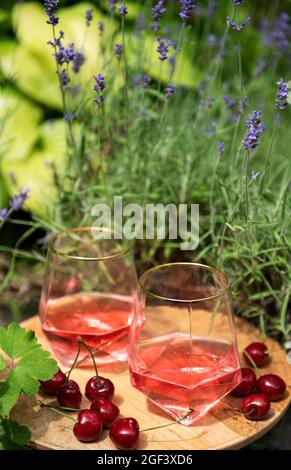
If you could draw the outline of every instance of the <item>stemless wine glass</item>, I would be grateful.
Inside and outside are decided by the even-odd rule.
[[[170,415],[188,426],[203,415],[221,399],[237,386],[241,379],[240,368],[233,317],[230,304],[229,282],[225,274],[212,267],[195,263],[173,263],[158,266],[145,272],[140,278],[135,314],[131,325],[129,361],[132,385],[141,391],[153,402]]]
[[[76,355],[77,347],[77,337],[80,336],[93,349],[97,364],[110,363],[127,360],[128,333],[133,314],[136,294],[137,280],[132,251],[128,244],[122,240],[113,239],[114,235],[109,229],[84,227],[67,231],[53,235],[49,242],[45,277],[40,304],[40,313],[42,327],[56,355],[64,365],[71,365]],[[87,352],[84,348],[81,352],[78,364],[86,366],[91,363]]]

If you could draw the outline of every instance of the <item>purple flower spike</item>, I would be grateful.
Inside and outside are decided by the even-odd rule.
[[[106,88],[105,83],[105,76],[102,74],[98,74],[98,75],[93,77],[95,81],[94,90],[94,91],[98,92],[102,91]]]
[[[59,77],[63,87],[66,88],[67,88],[68,85],[70,81],[70,79],[67,73],[67,70],[65,69],[60,72]]]
[[[251,17],[249,16],[241,23],[237,23],[237,22],[232,20],[228,15],[227,17],[227,25],[229,25],[232,29],[236,31],[240,31],[244,29],[245,27],[245,26],[249,25],[251,21]]]
[[[124,51],[124,47],[123,44],[116,44],[114,48],[114,52],[118,60],[120,60],[122,56]]]
[[[230,96],[227,95],[223,97],[224,103],[227,108],[232,108],[236,106],[236,100],[235,100]]]
[[[282,79],[275,84],[278,86],[277,97],[275,102],[275,106],[279,109],[281,110],[286,108],[288,105],[288,84],[287,82],[283,82],[283,79]]]
[[[169,48],[171,44],[171,41],[167,39],[163,39],[159,36],[157,39],[158,43],[157,51],[159,54],[159,58],[162,62],[163,61],[168,59],[168,54]]]
[[[47,21],[47,23],[52,25],[55,26],[58,24],[59,20],[55,15],[57,11],[59,2],[59,0],[44,0],[44,6],[45,12],[49,18]]]
[[[164,13],[166,12],[165,4],[165,0],[159,0],[156,5],[152,8],[152,18],[154,22],[151,26],[150,26],[152,30],[157,31],[160,29],[160,22]]]
[[[262,113],[257,111],[254,111],[249,117],[246,122],[246,127],[248,131],[243,142],[243,147],[249,152],[254,152],[258,146],[259,144],[258,139],[259,141],[259,136],[263,133],[264,129],[261,121],[261,117]]]
[[[86,26],[89,27],[93,19],[93,10],[92,8],[88,10],[87,9],[85,16],[86,22]]]
[[[224,142],[218,142],[217,145],[217,151],[219,156],[220,156],[224,153],[225,149],[225,145]]]
[[[239,6],[243,4],[243,0],[232,0],[233,4],[237,6]]]
[[[118,9],[119,12],[121,16],[126,16],[128,14],[128,10],[125,4],[123,3],[121,3]]]
[[[98,29],[101,34],[104,30],[104,23],[101,21],[99,21],[98,24]]]
[[[20,210],[29,196],[28,194],[30,190],[31,189],[27,189],[24,191],[20,188],[18,193],[10,200],[10,205],[13,210],[16,211]]]
[[[5,221],[7,219],[8,213],[8,209],[6,208],[2,208],[0,211],[0,221]]]
[[[113,10],[111,11],[115,10],[115,5],[116,7],[117,0],[108,0],[108,5],[109,9]]]
[[[193,9],[194,11],[195,6],[193,1],[191,0],[180,0],[180,16],[183,21],[187,21],[191,16]]]
[[[85,61],[85,57],[83,53],[81,52],[77,52],[74,54],[73,63],[73,72],[77,74],[79,71],[81,67],[84,63]]]
[[[97,96],[94,97],[94,102],[98,105],[99,105],[103,104],[104,100],[104,97],[102,93],[105,89],[106,88],[105,81],[105,76],[102,74],[98,74],[98,75],[93,77],[95,81],[94,87],[93,87],[95,92],[97,93]]]
[[[165,95],[168,99],[169,98],[175,93],[176,87],[176,86],[172,84],[168,84],[165,89]]]

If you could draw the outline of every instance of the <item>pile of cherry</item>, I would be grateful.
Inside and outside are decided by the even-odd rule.
[[[97,440],[103,429],[110,429],[109,436],[115,445],[120,449],[134,449],[138,443],[139,437],[139,425],[136,419],[130,417],[118,419],[120,409],[112,401],[114,394],[115,388],[113,383],[110,379],[102,377],[98,373],[93,354],[90,348],[80,339],[78,342],[83,344],[90,354],[94,365],[96,375],[90,378],[87,383],[85,389],[85,395],[91,403],[90,408],[82,409],[78,412],[77,420],[67,414],[75,423],[73,429],[73,433],[78,440],[84,442],[91,442]],[[41,389],[45,394],[52,396],[56,396],[58,404],[62,410],[71,411],[75,411],[80,409],[82,399],[82,395],[79,385],[74,381],[69,379],[71,373],[78,359],[80,347],[77,356],[67,376],[59,369],[52,379],[42,382]],[[49,405],[43,405],[48,406],[58,412],[58,409]]]
[[[249,420],[257,420],[265,418],[268,414],[270,410],[270,401],[277,401],[284,397],[286,390],[286,384],[282,378],[274,374],[270,374],[260,375],[258,381],[254,369],[250,367],[241,368],[242,381],[230,394],[236,397],[244,397],[240,405],[240,410]],[[245,359],[248,365],[253,366],[258,372],[258,368],[267,364],[269,360],[269,351],[264,343],[256,342],[246,347],[243,353]]]
[[[109,437],[119,449],[134,449],[137,445],[140,433],[138,421],[131,417],[119,419],[119,408],[112,401],[114,394],[114,385],[110,379],[99,376],[97,370],[92,351],[82,342],[91,354],[96,373],[86,384],[85,395],[91,403],[90,409],[83,409],[78,412],[77,420],[71,417],[75,421],[73,432],[77,439],[83,442],[91,442],[97,440],[103,429],[109,429]],[[230,393],[236,397],[244,397],[240,405],[240,410],[249,420],[257,420],[265,418],[269,413],[271,401],[276,401],[282,398],[286,392],[286,385],[283,379],[274,374],[261,375],[258,380],[253,368],[244,366],[241,370],[242,382]],[[75,411],[80,409],[82,397],[79,385],[75,381],[68,379],[74,366],[73,365],[67,377],[60,369],[52,379],[42,383],[41,389],[45,394],[56,397],[61,410]],[[269,353],[265,344],[257,342],[249,345],[243,352],[246,362],[257,370],[269,361]]]

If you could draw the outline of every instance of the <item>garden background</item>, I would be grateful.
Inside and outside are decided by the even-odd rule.
[[[45,256],[46,242],[50,233],[67,227],[92,225],[91,207],[98,202],[113,203],[113,196],[122,195],[126,203],[200,204],[200,241],[196,250],[180,252],[180,240],[137,241],[136,256],[138,272],[161,261],[184,260],[208,263],[224,269],[232,281],[235,313],[251,320],[260,327],[262,333],[276,336],[286,347],[290,346],[291,318],[288,310],[290,290],[290,114],[286,92],[291,75],[291,1],[199,1],[186,19],[179,17],[178,2],[168,0],[165,11],[151,10],[159,2],[147,1],[125,2],[128,13],[119,12],[120,2],[94,2],[60,1],[60,26],[55,24],[55,37],[44,13],[42,2],[0,1],[0,7],[0,323],[5,324],[12,320],[18,321],[37,312]],[[290,445],[283,436],[288,435],[288,419],[262,443],[283,448]]]

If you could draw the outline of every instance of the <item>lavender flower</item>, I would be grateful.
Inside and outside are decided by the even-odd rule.
[[[99,21],[98,24],[98,29],[101,34],[104,30],[104,23],[101,21]]]
[[[106,87],[105,82],[105,76],[102,74],[98,74],[97,76],[93,76],[93,77],[95,81],[94,90],[95,92],[99,92],[103,91]]]
[[[217,36],[216,36],[212,33],[207,36],[207,41],[208,45],[210,48],[214,48],[217,47],[218,43]]]
[[[52,25],[55,26],[58,24],[59,20],[55,15],[57,11],[59,2],[59,0],[44,0],[44,6],[45,12],[49,18],[47,21],[47,23]]]
[[[254,111],[248,118],[246,122],[246,127],[248,131],[243,142],[243,147],[249,152],[253,152],[255,151],[259,144],[258,139],[259,141],[259,136],[263,133],[264,129],[261,120],[261,115],[263,114],[259,111]]]
[[[245,27],[246,26],[250,24],[251,18],[249,15],[242,23],[237,23],[237,22],[232,20],[228,15],[227,17],[227,25],[229,25],[232,29],[236,31],[240,31],[244,29]]]
[[[121,16],[126,16],[128,14],[128,10],[125,4],[123,3],[121,3],[118,9],[119,12]]]
[[[283,12],[278,16],[275,22],[273,32],[272,30],[271,36],[277,48],[277,52],[281,54],[290,48],[291,40],[291,30],[290,17],[287,13]]]
[[[116,7],[117,0],[108,0],[108,5],[109,9],[113,10],[111,11],[115,10],[115,5]]]
[[[135,29],[138,35],[143,31],[145,30],[145,17],[144,13],[140,13],[137,18],[136,21],[135,25]]]
[[[154,22],[151,26],[150,26],[152,30],[157,31],[160,29],[160,22],[163,15],[166,11],[165,4],[165,0],[159,0],[156,5],[152,8],[152,18]]]
[[[67,122],[72,122],[75,117],[75,113],[70,113],[65,115],[64,116],[64,120]]]
[[[85,61],[85,57],[83,53],[81,52],[77,52],[74,54],[73,61],[73,72],[77,74],[79,71],[81,67],[84,63]]]
[[[219,156],[220,156],[224,153],[225,149],[225,145],[224,142],[218,142],[217,145],[217,151]]]
[[[64,63],[68,63],[73,61],[75,56],[75,52],[74,45],[73,43],[70,43],[67,48],[60,44],[57,51],[55,55],[57,63],[60,65],[63,65]]]
[[[31,189],[27,189],[24,191],[23,192],[21,187],[18,192],[10,201],[10,205],[13,210],[16,211],[20,210],[29,196],[28,194],[30,190]]]
[[[237,6],[239,6],[243,4],[243,0],[232,0],[233,4]]]
[[[70,81],[70,79],[67,73],[67,69],[66,71],[65,69],[61,71],[59,75],[60,80],[62,84],[63,88],[67,88],[68,85]]]
[[[275,101],[275,106],[279,109],[281,110],[287,107],[288,105],[288,84],[287,82],[283,82],[283,79],[282,79],[275,84],[278,86],[277,97]]]
[[[227,108],[234,108],[232,107],[236,106],[236,100],[235,100],[230,96],[227,95],[223,97],[224,103]]]
[[[214,104],[215,100],[215,97],[211,96],[212,97],[208,97],[207,102],[207,104],[208,108],[212,108]]]
[[[99,105],[103,104],[104,100],[104,97],[102,92],[104,91],[106,87],[105,82],[105,76],[102,74],[98,74],[97,76],[93,76],[93,78],[95,81],[94,87],[93,88],[94,90],[97,94],[98,95],[94,97],[94,100],[95,104]]]
[[[180,14],[179,14],[182,20],[184,21],[188,20],[191,16],[191,14],[195,7],[194,2],[191,0],[180,0]]]
[[[85,16],[86,22],[86,26],[89,27],[93,19],[93,10],[92,8],[88,10],[87,9]]]
[[[168,55],[169,48],[171,44],[171,41],[167,39],[163,39],[159,36],[157,39],[158,43],[157,51],[159,54],[159,58],[162,62],[163,61],[168,59]]]
[[[0,211],[0,220],[5,221],[7,219],[8,213],[8,209],[6,208],[2,208]]]
[[[143,86],[146,90],[150,85],[151,83],[151,79],[148,75],[144,75],[143,78]]]
[[[120,60],[122,56],[124,51],[124,47],[123,44],[116,44],[114,48],[114,52],[118,60]]]
[[[172,84],[168,84],[165,89],[165,95],[167,98],[171,97],[175,93],[176,87],[176,86]]]

